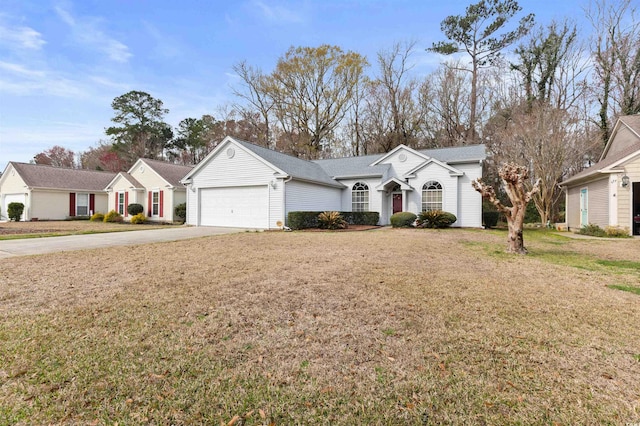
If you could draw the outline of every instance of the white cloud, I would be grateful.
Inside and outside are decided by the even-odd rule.
[[[55,6],[55,10],[59,18],[71,28],[76,41],[80,44],[84,45],[102,52],[112,61],[123,63],[128,61],[132,54],[127,46],[123,43],[109,36],[100,28],[102,25],[102,20],[90,17],[74,17],[70,11],[60,6]]]
[[[269,5],[265,1],[255,0],[250,4],[259,10],[264,18],[273,23],[301,23],[305,21],[302,14],[292,9],[279,4]]]
[[[154,25],[147,21],[143,21],[142,24],[148,34],[155,42],[154,52],[156,56],[166,59],[174,59],[180,56],[187,47],[181,45],[179,42],[163,33]]]
[[[3,25],[0,21],[0,43],[10,49],[15,50],[27,49],[30,50],[39,50],[47,42],[43,40],[41,33],[29,27],[23,26],[17,26],[11,27]]]

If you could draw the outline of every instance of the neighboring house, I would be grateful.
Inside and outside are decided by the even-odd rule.
[[[608,226],[627,227],[632,235],[640,235],[640,114],[620,117],[614,127],[611,135],[598,162],[587,169],[560,183],[566,190],[566,221],[569,230],[577,230],[583,226],[593,224],[603,227]]]
[[[109,193],[108,210],[116,210],[125,217],[128,217],[127,206],[134,203],[141,204],[148,219],[152,221],[165,222],[171,222],[177,219],[173,211],[177,205],[186,202],[186,189],[180,181],[194,167],[171,164],[161,161],[146,159],[138,159],[128,172],[120,172],[109,182],[105,189]]]
[[[454,213],[458,219],[454,226],[463,227],[482,227],[482,196],[471,187],[471,180],[481,177],[486,154],[484,145],[475,145],[419,151],[400,145],[389,153],[356,157],[309,161],[287,155],[246,142],[227,137],[181,180],[187,187],[187,223],[193,225],[273,229],[282,227],[290,211],[376,211],[380,213],[380,224],[388,224],[391,214],[402,211],[417,212],[438,209]]]
[[[61,168],[43,165],[9,162],[0,180],[0,215],[3,220],[7,219],[7,208],[10,203],[15,202],[23,203],[25,207],[21,220],[61,220],[75,216],[90,216],[93,212],[107,212],[107,195],[103,189],[114,177],[116,173],[89,170]]]

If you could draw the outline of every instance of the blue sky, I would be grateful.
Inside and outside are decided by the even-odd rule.
[[[447,15],[461,14],[471,1],[393,0],[225,0],[0,0],[0,171],[11,161],[29,162],[37,153],[59,144],[80,153],[105,138],[104,129],[111,125],[113,99],[131,90],[144,91],[161,100],[170,111],[166,121],[175,127],[181,119],[219,113],[220,108],[235,101],[231,88],[237,81],[231,67],[243,59],[269,73],[278,59],[290,46],[315,46],[326,43],[364,54],[373,65],[369,72],[374,73],[376,51],[407,40],[417,40],[412,72],[421,75],[433,70],[443,58],[423,50],[441,38],[440,23]],[[535,13],[538,24],[569,16],[584,26],[583,7],[589,0],[519,0],[523,13]],[[592,30],[585,25],[585,34]]]

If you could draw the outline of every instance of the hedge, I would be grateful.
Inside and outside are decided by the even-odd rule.
[[[318,216],[322,211],[294,211],[288,213],[287,219],[288,225],[290,228],[295,230],[319,227]],[[339,212],[343,219],[350,225],[377,225],[379,221],[379,212]]]

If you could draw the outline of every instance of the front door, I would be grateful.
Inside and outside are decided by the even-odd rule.
[[[582,189],[581,188],[580,197],[580,211],[581,215],[580,220],[580,226],[582,227],[588,225],[588,192],[586,188]]]
[[[393,214],[400,212],[402,212],[402,203],[403,205],[402,199],[402,195],[401,193],[395,194],[394,192],[393,197]]]

